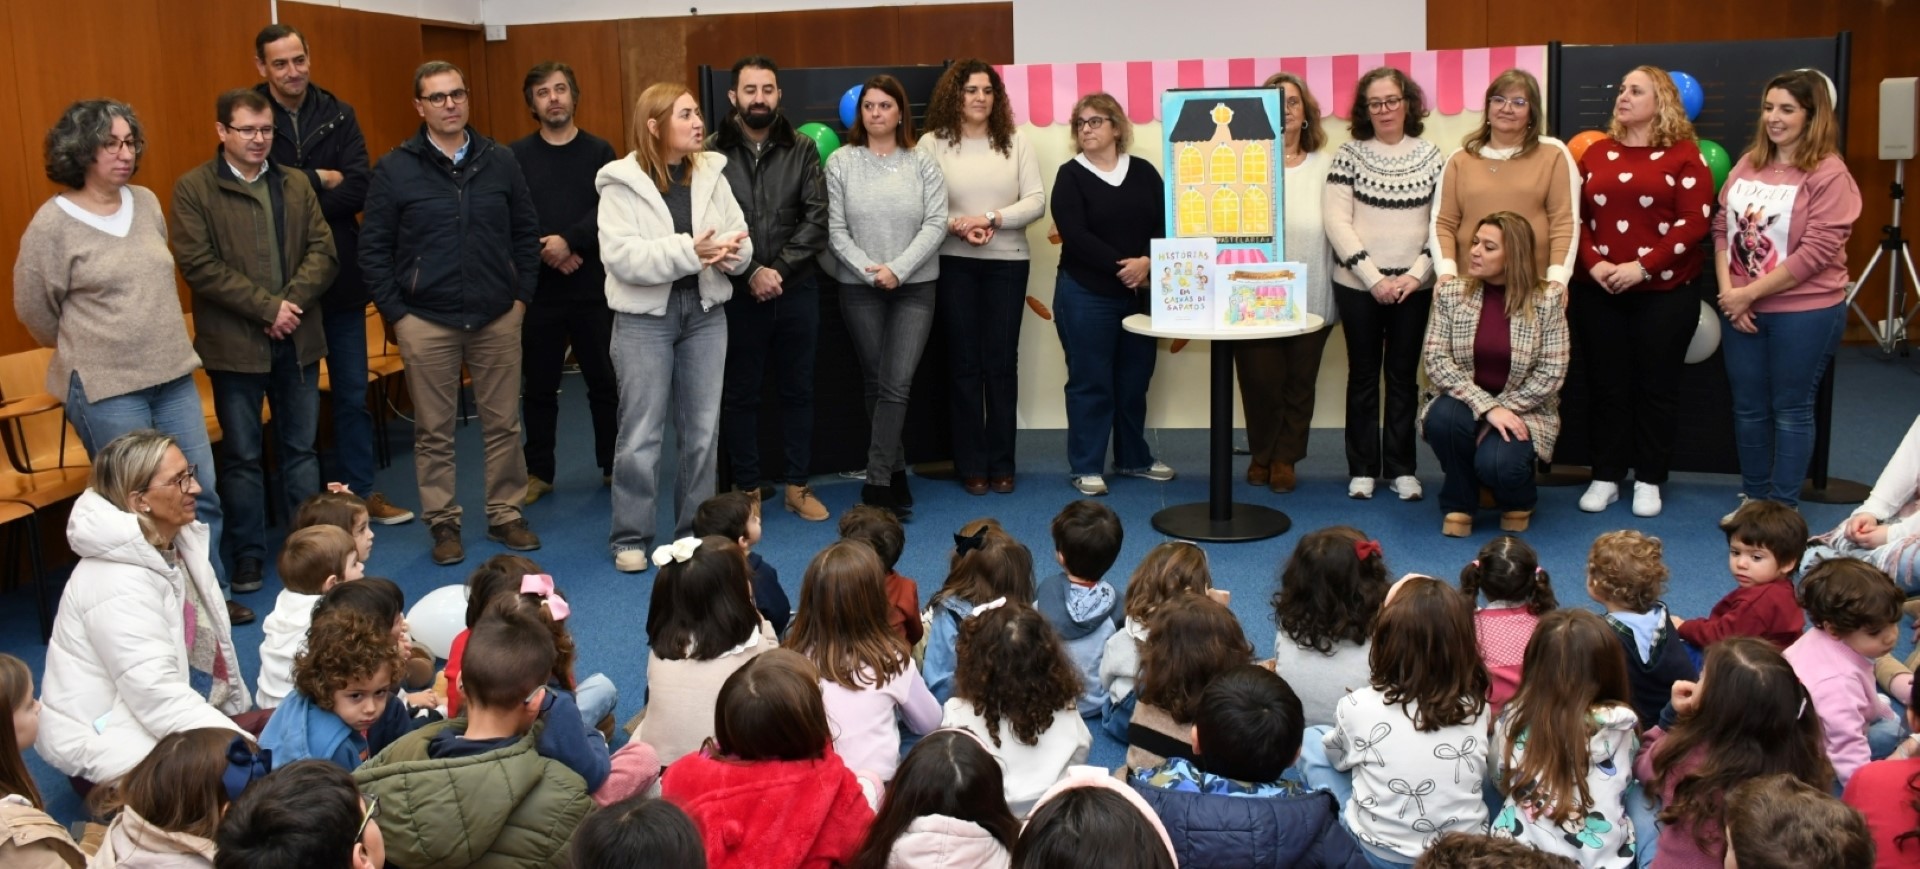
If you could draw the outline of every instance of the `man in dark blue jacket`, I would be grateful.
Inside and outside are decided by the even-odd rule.
[[[260,31],[255,40],[256,67],[264,80],[254,88],[272,103],[274,133],[270,155],[274,165],[303,173],[317,195],[338,251],[339,273],[321,298],[321,310],[309,313],[320,318],[327,346],[326,360],[331,379],[336,478],[366,502],[370,521],[388,526],[412,521],[414,512],[394,505],[373,488],[375,466],[372,416],[367,404],[368,360],[365,309],[369,299],[358,262],[359,215],[365,201],[371,175],[367,148],[353,108],[310,81],[310,53],[303,33],[290,25],[273,24]]]
[[[1127,781],[1156,812],[1173,843],[1181,866],[1190,869],[1285,869],[1292,868],[1364,869],[1371,864],[1339,821],[1339,808],[1330,792],[1309,790],[1285,775],[1299,756],[1305,721],[1299,698],[1280,676],[1259,665],[1247,664],[1223,672],[1205,688],[1192,730],[1197,762],[1177,757],[1154,769],[1128,770]]]
[[[398,338],[415,413],[415,464],[423,514],[432,531],[434,563],[451,565],[464,559],[460,530],[461,509],[455,501],[454,428],[464,369],[471,379],[483,436],[488,537],[516,551],[536,550],[541,545],[521,515],[528,477],[520,442],[521,328],[526,306],[534,295],[540,268],[539,224],[530,192],[512,152],[466,126],[471,100],[462,70],[449,63],[432,60],[418,68],[414,78],[415,106],[424,121],[419,132],[383,157],[373,172],[360,241],[359,262],[372,299]]]

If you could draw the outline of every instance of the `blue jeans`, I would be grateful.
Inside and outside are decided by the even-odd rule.
[[[243,558],[267,561],[266,519],[269,494],[262,469],[263,440],[262,397],[270,406],[277,447],[276,460],[282,483],[281,515],[290,523],[301,502],[320,490],[319,468],[314,446],[318,428],[318,363],[301,366],[292,340],[271,341],[271,371],[264,373],[209,371],[217,416],[222,429],[220,491],[222,503],[233,510],[225,537],[234,566]]]
[[[936,290],[933,282],[903,284],[890,292],[861,284],[841,284],[838,293],[843,320],[862,368],[866,408],[871,426],[867,473],[868,485],[888,486],[894,470],[904,470],[904,445],[902,437],[913,378],[933,324]]]
[[[1335,797],[1340,813],[1343,818],[1352,794],[1351,773],[1334,768],[1329,759],[1323,741],[1325,735],[1333,729],[1325,725],[1315,725],[1304,728],[1300,756],[1293,769],[1298,772],[1297,779],[1303,782],[1310,788],[1329,792]]]
[[[948,344],[950,364],[950,404],[955,470],[962,476],[1013,476],[1017,415],[1019,333],[1024,316],[1029,260],[1000,260],[958,256],[940,256],[938,315]]]
[[[327,362],[332,393],[333,434],[336,465],[333,476],[357,496],[365,498],[373,492],[375,466],[372,414],[367,404],[368,357],[365,312],[362,307],[324,312],[322,322],[328,349]]]
[[[575,701],[585,725],[590,728],[596,727],[602,719],[613,713],[617,705],[618,692],[613,682],[602,673],[595,673],[578,681],[575,690]]]
[[[1465,403],[1443,394],[1434,400],[1424,422],[1424,436],[1432,448],[1445,474],[1439,500],[1442,511],[1472,514],[1478,507],[1480,486],[1491,488],[1496,503],[1502,510],[1531,510],[1538,500],[1533,467],[1535,454],[1531,440],[1504,440],[1497,431],[1488,430],[1483,438],[1479,434],[1483,424]]]
[[[724,305],[704,310],[697,289],[673,289],[663,316],[615,313],[611,354],[618,383],[619,429],[613,464],[611,552],[651,548],[657,529],[658,474],[670,404],[678,451],[674,496],[675,538],[691,533],[694,509],[715,492],[719,418],[728,338]]]
[[[1144,435],[1148,388],[1157,362],[1156,339],[1125,331],[1120,324],[1125,317],[1143,311],[1142,300],[1095,292],[1082,287],[1063,270],[1057,274],[1054,299],[1055,324],[1066,359],[1068,371],[1065,392],[1068,426],[1068,460],[1072,476],[1103,475],[1109,438],[1113,444],[1114,468],[1124,470],[1146,469],[1155,462]]]
[[[1661,806],[1659,802],[1649,805],[1642,785],[1636,782],[1625,793],[1626,812],[1634,831],[1636,864],[1642,867],[1650,866],[1656,853],[1661,827],[1657,819]]]
[[[1758,331],[1752,335],[1737,330],[1722,316],[1723,350],[1732,393],[1735,437],[1744,493],[1750,498],[1773,500],[1795,507],[1814,449],[1814,407],[1817,390],[1844,330],[1845,305],[1839,304],[1827,308],[1803,312],[1754,314]]]
[[[225,597],[231,598],[228,581],[219,557],[224,522],[217,487],[215,464],[200,397],[191,374],[145,389],[93,402],[88,401],[78,371],[71,374],[64,411],[91,459],[96,456],[101,448],[119,436],[135,430],[154,429],[174,437],[188,462],[194,466],[201,490],[196,499],[196,519],[209,525],[209,555]]]

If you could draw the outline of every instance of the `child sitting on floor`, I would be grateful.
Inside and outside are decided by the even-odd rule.
[[[402,668],[401,654],[393,639],[390,625],[377,624],[360,612],[342,608],[318,612],[308,633],[305,650],[296,657],[293,674],[295,690],[276,711],[261,734],[261,745],[283,764],[310,758],[330,761],[352,772],[371,754],[367,734],[387,711]]]
[[[1679,634],[1697,652],[1729,636],[1757,636],[1785,649],[1799,639],[1806,619],[1794,596],[1793,577],[1809,536],[1806,523],[1796,509],[1774,501],[1748,501],[1720,524],[1729,546],[1729,566],[1737,587],[1714,605],[1708,617],[1676,620]]]
[[[1333,724],[1335,706],[1348,692],[1365,687],[1370,679],[1370,639],[1390,583],[1381,546],[1357,528],[1336,525],[1303,535],[1282,571],[1272,604],[1277,629],[1274,648],[1276,671],[1299,692],[1308,727],[1329,727]],[[1306,754],[1317,757],[1317,749],[1309,744]]]
[[[1586,588],[1590,597],[1607,609],[1604,617],[1625,651],[1633,706],[1642,729],[1655,726],[1676,682],[1696,680],[1700,672],[1678,635],[1670,615],[1660,599],[1665,590],[1669,574],[1660,540],[1629,529],[1601,534],[1589,548]]]
[[[1021,826],[1005,802],[1004,777],[998,761],[976,734],[962,728],[937,730],[919,742],[899,765],[863,847],[851,865],[856,869],[885,869],[928,866],[949,869],[1005,869]]]
[[[746,557],[734,541],[716,535],[703,538],[684,538],[656,549],[651,559],[660,569],[653,583],[646,623],[648,705],[626,728],[658,751],[662,762],[668,765],[695,751],[713,734],[717,696],[728,677],[752,658],[779,646],[771,625],[753,608]]]
[[[215,834],[227,808],[251,782],[267,775],[271,762],[266,753],[256,749],[250,738],[223,728],[201,728],[175,732],[161,739],[147,757],[117,783],[96,788],[89,798],[95,817],[112,819],[90,867],[212,867],[215,854]]]
[[[943,727],[962,727],[979,735],[1004,766],[1007,804],[1016,816],[1025,817],[1036,799],[1064,775],[1068,767],[1085,761],[1093,738],[1077,707],[1081,680],[1051,626],[1028,603],[997,599],[982,604],[960,627],[953,697],[944,704]]]
[[[284,586],[271,613],[262,623],[264,638],[260,647],[260,672],[257,682],[256,701],[263,710],[277,707],[292,690],[293,660],[303,647],[314,609],[321,595],[340,582],[362,579],[364,571],[353,539],[345,531],[330,525],[304,527],[289,534],[278,556],[278,570]]]
[[[919,617],[920,607],[917,584],[897,571],[896,565],[904,549],[904,526],[892,511],[870,505],[856,504],[843,513],[838,526],[841,539],[862,541],[873,548],[886,572],[886,595],[889,603],[888,624],[911,646],[919,644],[923,636],[924,626]]]
[[[502,594],[517,591],[524,576],[545,573],[540,565],[525,556],[513,553],[501,553],[487,559],[470,574],[466,581],[467,596],[464,620],[466,627],[453,638],[442,675],[443,682],[435,688],[447,701],[448,717],[458,717],[463,710],[459,685],[465,649],[472,630],[493,600]]]
[[[1827,754],[1842,785],[1867,762],[1889,755],[1906,735],[1903,723],[1893,713],[1889,699],[1877,693],[1872,662],[1890,651],[1897,641],[1904,593],[1882,572],[1861,560],[1841,558],[1826,561],[1808,573],[1801,586],[1801,602],[1814,626],[1783,653],[1810,696],[1823,728]]]
[[[752,594],[756,609],[772,626],[777,635],[785,636],[792,613],[789,597],[780,584],[777,570],[752,550],[762,539],[762,523],[759,499],[755,493],[739,491],[720,493],[699,505],[692,520],[694,537],[721,536],[735,542],[746,556],[752,583]]]
[[[1558,605],[1549,578],[1533,549],[1517,537],[1502,535],[1488,542],[1460,575],[1461,591],[1474,602],[1484,593],[1487,605],[1475,611],[1476,640],[1493,684],[1489,700],[1492,714],[1496,717],[1521,684],[1523,658],[1540,618]]]
[[[1876,848],[1861,814],[1831,795],[1783,774],[1747,781],[1735,787],[1727,798],[1727,850],[1725,866],[1729,869],[1798,869],[1817,866],[1826,869],[1869,869],[1875,865]],[[1879,865],[1905,865],[1883,856]]]
[[[1082,717],[1101,716],[1107,702],[1106,691],[1099,677],[1102,658],[1108,638],[1114,635],[1124,612],[1116,605],[1120,595],[1102,578],[1118,557],[1125,537],[1120,519],[1112,510],[1096,500],[1086,499],[1071,502],[1053,519],[1050,527],[1057,561],[1065,572],[1037,584],[1036,607],[1059,634],[1067,653],[1081,673],[1085,689],[1077,704]]]
[[[933,596],[922,618],[926,625],[923,649],[917,650],[924,677],[935,698],[944,703],[952,697],[958,635],[964,622],[981,605],[1000,599],[1031,606],[1035,598],[1031,552],[1003,529],[997,520],[986,518],[967,523],[953,538],[955,546],[947,579]]]
[[[1218,675],[1200,695],[1191,737],[1195,760],[1174,757],[1157,767],[1132,770],[1127,781],[1153,809],[1166,828],[1182,864],[1233,869],[1364,866],[1364,861],[1351,837],[1339,823],[1336,799],[1326,792],[1309,790],[1284,775],[1299,755],[1305,723],[1299,698],[1282,678],[1260,665],[1243,664]]]
[[[1202,692],[1219,674],[1252,661],[1253,650],[1240,623],[1226,605],[1203,595],[1185,595],[1166,602],[1149,617],[1150,636],[1145,645],[1140,679],[1137,686],[1138,701],[1128,728],[1126,764],[1135,770],[1161,766],[1170,758],[1193,758],[1191,727],[1198,713]]]
[[[1116,740],[1125,741],[1137,698],[1136,688],[1145,644],[1151,635],[1146,625],[1150,615],[1167,602],[1186,594],[1207,594],[1212,592],[1210,570],[1204,550],[1188,541],[1169,541],[1157,545],[1146,554],[1129,579],[1124,598],[1124,627],[1108,638],[1101,659],[1099,677],[1108,695],[1108,702],[1102,718],[1102,728]]]

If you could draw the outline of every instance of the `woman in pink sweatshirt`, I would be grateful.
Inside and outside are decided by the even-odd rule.
[[[1764,89],[1757,136],[1727,177],[1713,223],[1725,359],[1732,390],[1736,443],[1745,498],[1775,500],[1794,506],[1813,451],[1815,393],[1843,331],[1847,282],[1846,243],[1862,207],[1859,190],[1838,152],[1831,83],[1818,71],[1800,70],[1775,76]]]

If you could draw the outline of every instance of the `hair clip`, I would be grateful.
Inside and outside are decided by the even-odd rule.
[[[1807,697],[1803,695],[1798,711],[1796,714],[1796,720],[1804,718],[1808,703]]]
[[[1354,541],[1353,547],[1356,556],[1359,560],[1364,561],[1371,557],[1379,556],[1383,553],[1380,545],[1376,540],[1362,539]]]
[[[227,767],[222,773],[222,784],[229,802],[235,801],[252,782],[267,775],[272,769],[272,750],[264,748],[258,748],[245,736],[236,735],[232,738],[226,751]]]
[[[1470,562],[1470,566],[1477,568],[1481,568],[1481,562],[1476,558]]]
[[[983,526],[971,535],[964,535],[957,532],[953,535],[956,555],[962,556],[982,548],[984,544],[987,527]]]
[[[1544,575],[1544,568],[1540,566],[1536,565],[1533,571],[1535,575]]]
[[[555,593],[555,587],[551,576],[546,574],[528,574],[521,577],[520,594],[530,594],[540,597],[553,621],[564,621],[570,614],[570,608],[564,598]]]
[[[351,490],[346,484],[338,482],[330,482],[326,484],[326,492],[334,494],[352,494]]]
[[[664,567],[671,563],[684,563],[690,560],[701,544],[701,538],[689,536],[678,539],[671,544],[657,547],[650,558],[656,567]]]
[[[1005,605],[1008,600],[1003,596],[974,607],[968,614],[969,618],[976,617],[984,613],[1001,607]]]

